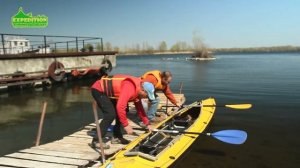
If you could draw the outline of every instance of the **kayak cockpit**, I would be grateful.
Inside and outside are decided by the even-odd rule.
[[[130,150],[124,153],[125,156],[139,156],[146,159],[154,161],[158,159],[156,158],[166,149],[174,144],[179,140],[182,135],[182,134],[175,133],[171,132],[166,132],[169,131],[180,131],[178,132],[186,131],[191,127],[198,118],[200,114],[200,107],[194,107],[190,106],[192,107],[187,107],[179,111],[177,115],[171,117],[163,124],[156,129],[163,130],[167,131],[165,132],[152,132],[133,148]]]

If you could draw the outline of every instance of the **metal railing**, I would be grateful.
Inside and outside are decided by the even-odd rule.
[[[103,52],[103,39],[99,37],[90,37],[68,36],[63,36],[41,35],[36,35],[14,34],[0,34],[1,38],[0,45],[0,55],[16,54],[31,53],[35,54],[36,53],[42,54],[53,53],[58,53],[81,52],[95,52],[93,51]]]

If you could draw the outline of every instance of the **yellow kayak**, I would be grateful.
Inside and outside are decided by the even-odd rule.
[[[129,144],[123,149],[117,153],[104,164],[100,167],[107,168],[151,168],[158,167],[162,168],[171,166],[193,143],[199,135],[197,134],[182,134],[171,132],[173,131],[182,132],[186,131],[191,132],[202,133],[210,122],[214,114],[215,110],[215,106],[204,106],[200,107],[199,104],[204,105],[215,105],[215,100],[211,97],[200,102],[198,101],[191,104],[178,111],[177,113],[170,116],[163,122],[156,126],[156,129],[161,131],[152,132],[143,134]]]

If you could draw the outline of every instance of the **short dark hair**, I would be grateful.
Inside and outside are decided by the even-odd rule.
[[[172,73],[169,71],[163,71],[162,73],[162,77],[172,77]]]

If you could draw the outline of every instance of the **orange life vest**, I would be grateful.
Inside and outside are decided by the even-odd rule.
[[[134,83],[136,89],[135,92],[135,96],[130,99],[130,101],[134,101],[137,97],[138,99],[138,93],[141,89],[141,78],[139,78],[127,75],[117,74],[119,75],[110,76],[106,76],[101,78],[100,81],[100,85],[101,87],[108,97],[113,98],[117,100],[120,95],[122,84],[122,82],[128,80]]]
[[[154,71],[149,71],[145,73],[142,77],[142,79],[144,79],[148,76],[146,75],[153,75],[157,80],[157,82],[154,87],[155,87],[156,90],[164,90],[166,86],[164,85],[162,85],[161,80],[162,80],[161,76],[161,72],[158,70],[152,70]]]

